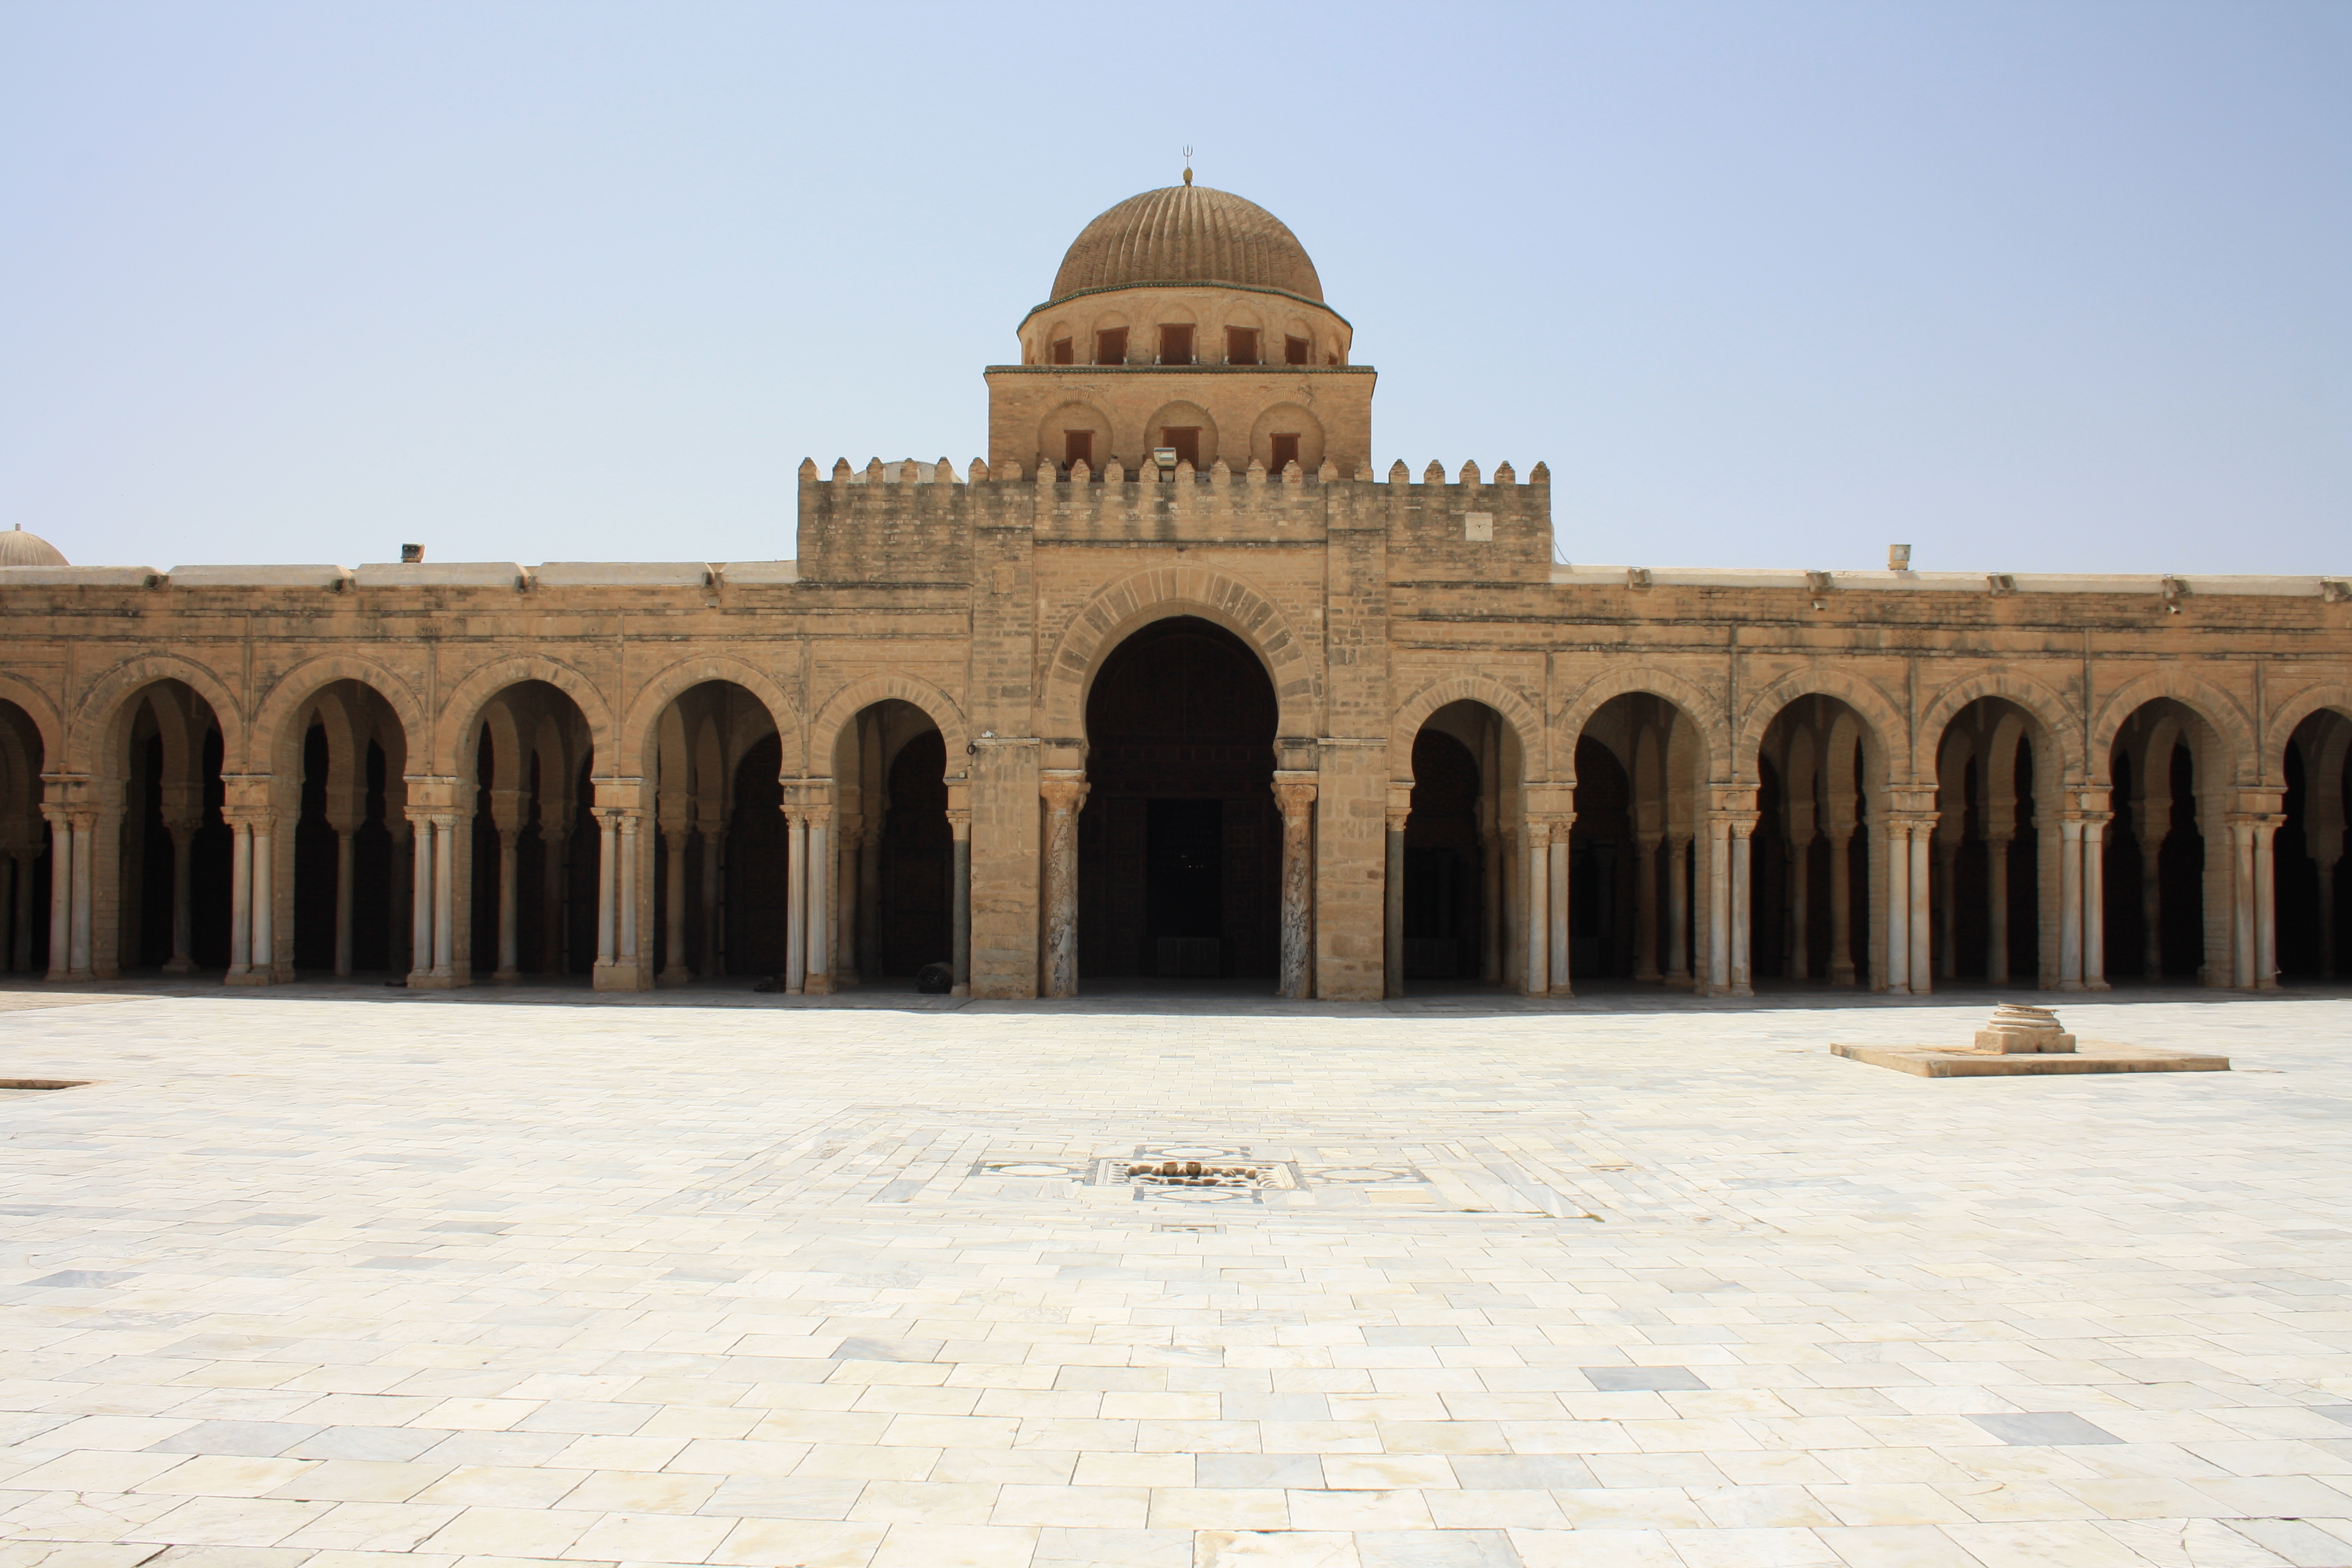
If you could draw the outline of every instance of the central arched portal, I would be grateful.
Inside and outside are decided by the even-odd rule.
[[[1156,621],[1132,634],[1106,658],[1089,691],[1086,712],[1089,794],[1079,824],[1079,970],[1084,977],[1275,978],[1280,973],[1281,818],[1272,792],[1278,702],[1266,669],[1242,638],[1204,618],[1177,617]]]

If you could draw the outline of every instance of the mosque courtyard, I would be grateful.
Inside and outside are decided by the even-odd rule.
[[[0,991],[0,1568],[506,1568],[538,1563],[890,1568],[2102,1568],[2352,1564],[2352,999],[2223,999],[2189,990],[2057,1002],[2084,1039],[2228,1055],[2231,1072],[1929,1080],[1830,1055],[1831,1044],[1964,1042],[1992,995],[1822,1008],[1800,995],[1735,1004],[1596,998],[1561,1005],[1467,994],[1355,1005],[1130,996],[1023,1005],[878,994],[821,998],[297,986],[263,993],[122,985]]]

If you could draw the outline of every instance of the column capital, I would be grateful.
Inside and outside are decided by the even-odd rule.
[[[1074,813],[1081,808],[1090,791],[1090,783],[1080,770],[1047,770],[1041,773],[1038,786],[1041,797],[1055,813]]]
[[[642,815],[637,807],[598,805],[590,808],[591,814],[600,825],[617,826],[625,821],[634,821]],[[413,819],[421,820],[435,814],[412,810],[410,814]]]
[[[950,828],[951,841],[961,841],[969,839],[972,813],[969,807],[959,808],[950,806],[945,813]]]
[[[1271,787],[1280,810],[1286,819],[1304,814],[1317,798],[1318,787],[1313,778],[1286,777],[1279,770]]]
[[[232,805],[222,807],[223,819],[234,826],[244,826],[253,830],[273,827],[278,815],[273,808],[264,805]]]
[[[1391,803],[1387,808],[1385,814],[1387,832],[1400,834],[1406,830],[1411,813],[1409,808],[1402,808]]]
[[[809,826],[815,828],[826,827],[831,825],[835,809],[829,802],[810,804],[803,807],[803,814]]]

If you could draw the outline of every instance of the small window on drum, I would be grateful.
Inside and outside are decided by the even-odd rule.
[[[1286,364],[1306,365],[1310,364],[1311,344],[1310,339],[1296,336],[1286,336],[1285,342]]]
[[[1228,327],[1226,331],[1226,363],[1236,365],[1255,365],[1261,363],[1258,330],[1254,328]]]
[[[1269,465],[1270,470],[1276,473],[1283,471],[1288,465],[1299,459],[1300,436],[1295,433],[1277,433],[1271,436],[1271,456]]]
[[[1074,339],[1064,337],[1053,341],[1050,349],[1049,363],[1055,364],[1071,364],[1075,362]]]
[[[1193,327],[1190,324],[1163,324],[1159,328],[1160,342],[1159,363],[1163,365],[1190,365],[1194,362],[1193,341]]]
[[[1103,330],[1097,334],[1097,341],[1095,363],[1099,365],[1123,364],[1126,361],[1128,349],[1128,330],[1123,328]]]
[[[1064,461],[1065,467],[1073,467],[1082,461],[1093,467],[1093,432],[1089,430],[1065,430],[1066,448]]]

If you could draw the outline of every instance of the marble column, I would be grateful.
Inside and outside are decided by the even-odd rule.
[[[619,816],[618,917],[618,963],[631,969],[634,984],[644,986],[646,971],[640,939],[641,811],[624,807]]]
[[[70,934],[72,977],[78,980],[95,978],[94,957],[94,868],[97,832],[97,813],[84,809],[74,813],[71,829],[73,902]]]
[[[13,891],[14,918],[12,923],[10,957],[12,969],[18,973],[30,973],[33,967],[35,854],[28,853],[16,858]]]
[[[2283,816],[2267,813],[2254,824],[2253,863],[2254,984],[2257,990],[2279,990],[2276,937],[2275,860],[2274,836]]]
[[[1667,859],[1666,917],[1667,951],[1665,981],[1672,985],[1691,984],[1689,951],[1690,892],[1689,858],[1692,840],[1688,836],[1676,834],[1669,837]]]
[[[456,979],[456,910],[455,845],[462,819],[457,813],[435,812],[432,917],[432,975],[436,980],[453,984]]]
[[[519,924],[520,892],[519,879],[519,828],[499,826],[494,828],[498,838],[498,897],[497,967],[492,979],[499,984],[510,984],[520,980]]]
[[[809,994],[829,994],[832,990],[831,940],[833,897],[837,861],[830,847],[833,805],[822,803],[807,809],[807,847],[809,871],[807,888],[807,945],[803,989]]]
[[[677,984],[692,978],[686,958],[687,846],[688,835],[683,818],[659,827],[657,841],[662,858],[664,876],[664,961],[659,978],[663,984]]]
[[[276,902],[274,815],[266,811],[257,813],[252,823],[251,888],[251,975],[258,984],[270,984],[276,979],[274,916]]]
[[[51,875],[47,981],[65,981],[72,978],[71,936],[73,918],[72,882],[72,822],[66,807],[44,805],[41,812],[49,827]]]
[[[2084,981],[2086,991],[2105,991],[2112,989],[2104,973],[2105,951],[2105,827],[2112,815],[2103,810],[2084,813]]]
[[[544,860],[541,892],[542,914],[541,968],[547,974],[559,975],[569,972],[569,922],[567,908],[567,871],[570,834],[566,827],[543,823],[541,829]]]
[[[1521,885],[1525,901],[1525,960],[1524,992],[1531,995],[1547,995],[1549,988],[1549,858],[1551,826],[1547,819],[1529,817],[1524,824]]]
[[[1634,851],[1633,909],[1635,941],[1635,966],[1633,979],[1654,983],[1661,977],[1658,963],[1658,889],[1660,834],[1639,835]]]
[[[723,882],[721,842],[724,828],[716,815],[705,817],[701,827],[702,869],[699,906],[702,961],[699,973],[706,978],[718,978],[725,973],[723,920],[721,903]]]
[[[355,868],[354,832],[346,829],[337,831],[337,860],[333,973],[339,977],[349,977],[353,972],[353,904]]]
[[[1810,843],[1799,844],[1792,835],[1789,842],[1789,896],[1787,956],[1783,970],[1788,978],[1801,980],[1811,978],[1810,948],[1810,897],[1811,869]]]
[[[231,886],[231,912],[229,962],[225,978],[230,984],[246,982],[252,970],[253,843],[251,820],[241,813],[232,813],[228,818],[232,837]]]
[[[884,818],[877,814],[866,822],[858,848],[858,906],[860,923],[857,929],[858,965],[862,973],[869,973],[877,981],[884,976],[881,933],[881,856]]]
[[[1956,834],[1939,834],[1935,840],[1936,972],[1937,977],[1948,981],[1958,978],[1958,932],[1959,906],[1957,877],[1960,841]]]
[[[2076,992],[2083,991],[2083,823],[2077,811],[2061,813],[2059,877],[2060,889],[2059,991]]]
[[[1753,996],[1753,877],[1752,841],[1757,815],[1744,812],[1728,822],[1730,856],[1729,878],[1731,910],[1729,957],[1729,994],[1736,996]]]
[[[786,993],[805,994],[806,977],[809,874],[807,814],[792,805],[784,808],[788,825],[786,971]]]
[[[1309,780],[1282,780],[1272,785],[1282,817],[1281,900],[1279,911],[1281,940],[1281,982],[1279,994],[1286,999],[1303,1000],[1313,995],[1312,959],[1314,934],[1311,853],[1313,812],[1318,785]]]
[[[1549,857],[1549,994],[1557,996],[1572,995],[1570,902],[1572,812],[1553,819]]]
[[[1910,868],[1908,822],[1885,817],[1879,823],[1878,838],[1885,866],[1884,927],[1886,973],[1882,990],[1891,994],[1907,994],[1910,989],[1909,956]]]
[[[610,969],[617,963],[618,952],[616,907],[618,859],[618,811],[610,808],[595,807],[591,809],[599,829],[597,912],[597,954],[594,965],[599,969]]]
[[[1403,967],[1404,837],[1410,810],[1391,806],[1386,813],[1383,917],[1384,995],[1393,997],[1403,994]]]
[[[1829,881],[1831,939],[1826,977],[1832,986],[1852,986],[1857,984],[1857,973],[1853,955],[1851,845],[1854,828],[1852,823],[1831,828]]]
[[[1045,928],[1040,994],[1049,998],[1066,998],[1077,993],[1077,929],[1078,910],[1077,818],[1091,786],[1078,773],[1053,771],[1041,779],[1039,786],[1045,811],[1043,879]],[[1289,905],[1287,826],[1286,822],[1283,906],[1286,917]],[[1290,943],[1286,920],[1283,945],[1286,996]]]
[[[953,978],[951,995],[970,995],[971,913],[971,811],[967,808],[950,808],[947,813],[952,841],[951,939],[951,964]]]
[[[1911,871],[1909,880],[1910,909],[1908,927],[1910,942],[1909,971],[1912,994],[1927,994],[1933,991],[1933,953],[1932,879],[1934,813],[1915,818],[1910,827]]]
[[[415,984],[431,975],[436,892],[435,876],[437,835],[435,819],[430,813],[411,813],[414,868],[411,881],[411,984]]]
[[[2341,857],[2340,841],[2333,846],[2334,853],[2326,853],[2315,847],[2313,857],[2318,880],[2318,899],[2317,916],[2321,948],[2320,976],[2325,981],[2332,982],[2337,978],[2337,921],[2336,868]],[[29,866],[27,862],[19,876],[29,878]]]
[[[1729,821],[1724,817],[1710,817],[1706,823],[1709,850],[1707,860],[1708,902],[1704,995],[1719,995],[1731,994],[1731,947],[1733,909]]]
[[[1986,977],[1990,984],[2006,984],[2010,981],[2009,925],[2009,864],[2011,838],[2005,835],[1987,837],[1987,943]]]
[[[2143,837],[2140,845],[2142,862],[2141,907],[2143,924],[2142,976],[2147,980],[2160,980],[2163,970],[2161,855],[2164,835],[2151,834]]]
[[[172,841],[173,861],[171,955],[163,965],[164,973],[178,974],[194,973],[196,967],[193,959],[193,893],[192,872],[193,841],[200,824],[192,819],[173,818],[164,824]]]
[[[1505,877],[1503,836],[1489,822],[1481,832],[1482,871],[1479,978],[1488,982],[1499,982],[1502,978],[1505,944],[1503,914]],[[1492,816],[1482,807],[1482,816]]]

